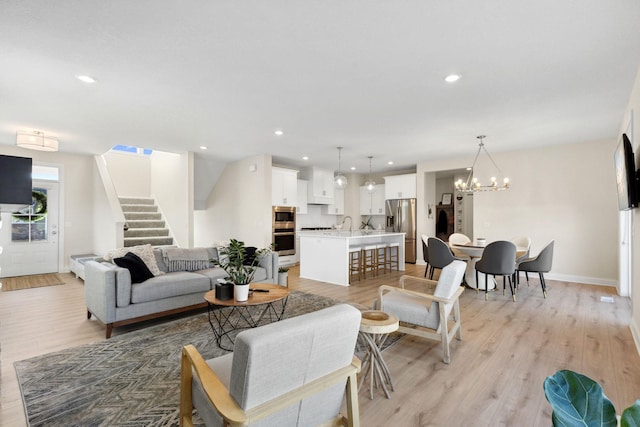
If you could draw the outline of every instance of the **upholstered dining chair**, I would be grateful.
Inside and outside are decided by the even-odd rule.
[[[357,380],[356,376],[360,369],[360,362],[354,355],[361,317],[360,311],[350,305],[340,304],[325,309],[241,332],[237,335],[233,353],[205,361],[193,345],[184,346],[182,354],[180,418],[182,426],[193,426],[192,412],[194,407],[206,426],[283,426],[336,425],[359,426]],[[346,415],[339,415],[346,389]]]
[[[423,253],[423,260],[425,261],[426,265],[425,270],[424,277],[427,277],[427,274],[430,269],[429,257],[428,250],[428,236],[423,234],[421,237]]]
[[[518,271],[524,271],[525,273],[532,272],[537,272],[539,275],[542,291],[545,299],[547,297],[546,282],[544,278],[544,273],[548,273],[552,267],[554,240],[551,240],[536,257],[521,260],[516,267]],[[528,282],[528,274],[527,277],[527,284]]]
[[[455,260],[466,261],[462,259],[454,256],[448,244],[436,237],[429,237],[427,243],[429,260],[431,268],[430,270],[429,279],[433,279],[434,271],[436,269],[442,269]]]
[[[441,341],[443,350],[443,363],[450,363],[450,343],[454,336],[459,340],[461,339],[461,322],[459,304],[459,298],[465,289],[461,284],[467,264],[459,260],[453,260],[450,264],[444,267],[437,282],[431,280],[410,276],[402,276],[399,283],[399,287],[384,285],[379,287],[376,305],[380,310],[393,314],[401,321],[399,331],[408,334]],[[405,285],[412,283],[420,285],[425,288],[425,292],[421,292],[405,289]]]
[[[506,279],[508,278],[513,301],[516,302],[516,296],[514,286],[512,279],[515,273],[516,246],[512,242],[506,241],[496,241],[487,245],[484,250],[481,258],[475,263],[476,277],[476,283],[479,283],[478,278],[479,273],[485,273],[485,300],[488,299],[488,275],[503,277],[503,295],[506,288]]]
[[[450,245],[464,245],[471,242],[471,239],[463,233],[454,233],[449,236],[448,241]],[[470,261],[470,257],[468,255],[456,253],[455,256],[465,261]]]
[[[520,248],[526,248],[526,250],[523,254],[516,258],[515,284],[516,287],[519,283],[519,272],[517,267],[520,262],[530,257],[531,239],[527,236],[522,236],[511,239],[510,241],[515,244],[517,249]],[[525,272],[526,277],[528,282],[528,274],[529,273]]]

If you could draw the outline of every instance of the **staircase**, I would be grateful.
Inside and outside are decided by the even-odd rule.
[[[158,212],[158,208],[155,204],[155,200],[151,198],[133,198],[123,197],[119,199],[128,227],[124,233],[124,246],[129,247],[139,245],[150,244],[154,246],[173,245],[173,239],[169,234],[169,229],[165,227],[165,222],[162,218],[162,214]]]

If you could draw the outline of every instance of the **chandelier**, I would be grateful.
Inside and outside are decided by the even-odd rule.
[[[466,181],[459,179],[454,183],[456,191],[468,193],[486,191],[497,191],[509,189],[509,178],[505,177],[504,176],[499,168],[484,146],[483,140],[487,135],[480,135],[476,137],[481,140],[480,141],[478,150]],[[502,184],[498,186],[498,179],[496,176],[492,176],[489,183],[484,183],[479,180],[477,176],[474,176],[475,167],[481,152],[483,150],[497,171]]]
[[[336,175],[335,173],[334,180],[334,184],[336,188],[344,188],[347,186],[348,182],[347,178],[342,174],[341,169],[341,151],[344,147],[337,147],[337,148],[339,152],[339,162],[338,171]]]
[[[372,177],[372,170],[371,163],[373,156],[368,156],[369,162],[369,179],[364,185],[366,190],[369,194],[373,194],[376,190],[376,184]]]

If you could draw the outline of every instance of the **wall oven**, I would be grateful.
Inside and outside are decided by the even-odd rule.
[[[295,255],[295,228],[296,230],[295,220],[296,214],[295,207],[291,207],[273,206],[272,223],[272,228],[274,249],[280,256],[291,255]]]

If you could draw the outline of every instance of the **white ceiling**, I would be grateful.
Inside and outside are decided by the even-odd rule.
[[[0,5],[0,144],[14,144],[16,130],[40,130],[59,138],[62,152],[101,153],[118,143],[175,152],[187,150],[202,154],[201,144],[209,147],[205,154],[223,162],[269,152],[279,164],[302,165],[301,156],[310,156],[309,164],[337,168],[337,146],[344,146],[342,170],[354,164],[361,172],[368,171],[367,156],[372,155],[374,173],[391,169],[385,162],[393,159],[396,171],[413,167],[420,160],[475,155],[478,134],[488,134],[485,143],[491,153],[529,147],[616,138],[640,61],[640,3],[636,0],[541,0],[533,2],[498,0],[322,0],[225,0],[189,1],[147,0],[1,0]],[[90,86],[74,78],[81,73],[95,77],[98,82]],[[456,72],[463,76],[456,84],[444,83],[444,76]],[[286,133],[279,138],[272,133],[279,127]]]

